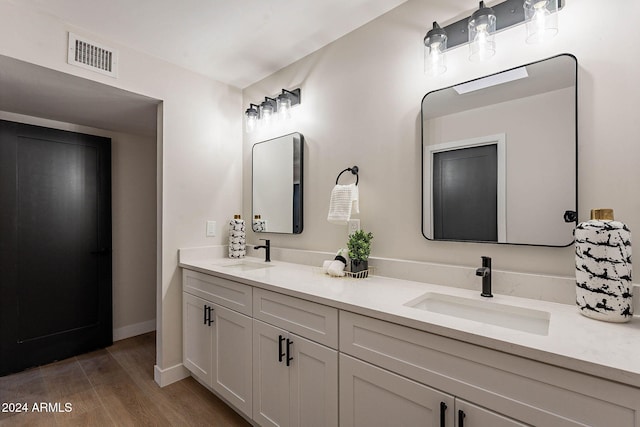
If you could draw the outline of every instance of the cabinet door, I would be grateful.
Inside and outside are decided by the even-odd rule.
[[[290,390],[289,368],[286,364],[286,348],[288,333],[283,330],[254,319],[253,328],[253,420],[261,426],[275,426],[288,427],[290,423],[290,409],[289,405],[290,399],[289,388]],[[283,357],[279,357],[282,353]]]
[[[204,314],[208,314],[208,309],[212,304],[202,299],[187,293],[183,293],[183,364],[191,373],[199,378],[208,385],[211,385],[212,377],[212,354],[213,330]]]
[[[252,318],[213,303],[215,321],[213,325],[214,332],[212,370],[212,388],[247,416],[251,417],[252,407]]]
[[[340,354],[340,425],[344,427],[356,426],[361,427],[410,427],[419,426],[450,427],[454,426],[454,397],[448,395],[362,361]]]
[[[475,405],[471,403],[458,398],[455,398],[455,409],[456,427],[482,427],[486,426],[497,427],[525,427],[528,425],[516,421]]]
[[[338,360],[337,351],[290,333],[290,351],[293,358],[290,363],[290,372],[291,426],[312,427],[329,427],[338,425]]]

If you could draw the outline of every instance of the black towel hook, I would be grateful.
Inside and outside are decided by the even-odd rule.
[[[341,175],[345,172],[349,171],[354,175],[356,175],[356,183],[354,184],[358,185],[359,180],[359,176],[358,174],[359,170],[358,166],[352,166],[354,167],[344,169],[344,170],[340,172],[336,179],[336,185],[338,185],[338,181]]]

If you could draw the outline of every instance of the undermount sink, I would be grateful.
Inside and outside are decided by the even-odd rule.
[[[273,265],[265,263],[261,263],[248,261],[239,261],[234,263],[222,265],[223,268],[228,268],[236,270],[245,271],[268,268],[273,267]]]
[[[450,316],[524,332],[540,335],[548,335],[550,316],[549,312],[496,303],[486,300],[478,300],[444,294],[429,292],[403,305],[426,311]]]

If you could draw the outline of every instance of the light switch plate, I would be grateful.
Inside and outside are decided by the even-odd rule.
[[[350,235],[354,233],[359,230],[360,230],[360,219],[350,219],[348,222],[348,235]]]
[[[216,233],[216,221],[207,221],[206,226],[206,236],[209,237],[215,237]]]

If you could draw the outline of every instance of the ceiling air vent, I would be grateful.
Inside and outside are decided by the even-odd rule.
[[[117,77],[117,51],[86,39],[82,39],[73,33],[69,33],[68,63],[74,65],[97,72],[108,75],[112,77]]]

